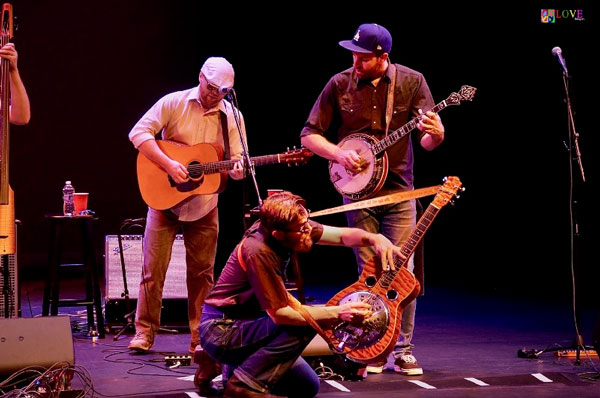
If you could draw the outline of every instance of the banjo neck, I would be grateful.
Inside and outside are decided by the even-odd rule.
[[[389,147],[396,143],[416,128],[418,124],[422,119],[424,115],[419,115],[398,129],[389,134],[383,139],[379,141],[372,146],[373,154],[378,155],[383,152]],[[442,101],[429,110],[433,112],[437,113],[451,105],[456,105],[460,104],[461,100],[471,100],[475,93],[475,88],[467,85],[463,85],[458,93],[453,92],[448,98]]]

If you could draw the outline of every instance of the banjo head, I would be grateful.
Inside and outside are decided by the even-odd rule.
[[[353,134],[344,138],[337,146],[344,150],[355,150],[367,164],[367,167],[362,170],[358,173],[354,173],[348,170],[336,162],[330,161],[329,166],[330,179],[339,193],[348,198],[354,200],[363,199],[377,192],[385,180],[387,173],[387,155],[384,151],[382,156],[375,156],[371,146],[379,141],[375,138],[366,134]]]

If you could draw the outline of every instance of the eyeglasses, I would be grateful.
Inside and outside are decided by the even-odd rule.
[[[206,81],[208,90],[211,91],[220,91],[221,87],[216,85],[212,83],[207,80]]]
[[[297,230],[283,229],[284,232],[295,233],[306,234],[310,232],[311,231],[311,227],[308,221],[306,221],[299,230]]]
[[[212,92],[216,92],[215,91],[219,94],[227,94],[231,89],[232,88],[222,87],[214,84],[208,81],[208,79],[204,76],[203,75],[204,80],[205,80],[208,91]]]

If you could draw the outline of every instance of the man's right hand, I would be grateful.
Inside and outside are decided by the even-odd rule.
[[[349,302],[338,306],[338,316],[341,320],[353,323],[361,323],[372,314],[371,306],[369,304],[362,302]]]
[[[356,174],[367,168],[368,164],[355,150],[342,150],[341,148],[336,157],[335,161],[337,162],[350,172],[351,172]]]
[[[171,159],[165,166],[165,170],[177,185],[185,182],[189,180],[189,175],[187,170],[185,166],[177,161]]]

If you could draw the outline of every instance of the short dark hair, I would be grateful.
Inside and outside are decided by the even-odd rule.
[[[305,200],[299,196],[287,191],[281,191],[268,196],[263,202],[260,208],[260,221],[262,226],[270,232],[277,230],[281,230],[285,229],[291,224],[308,215],[305,205]]]

